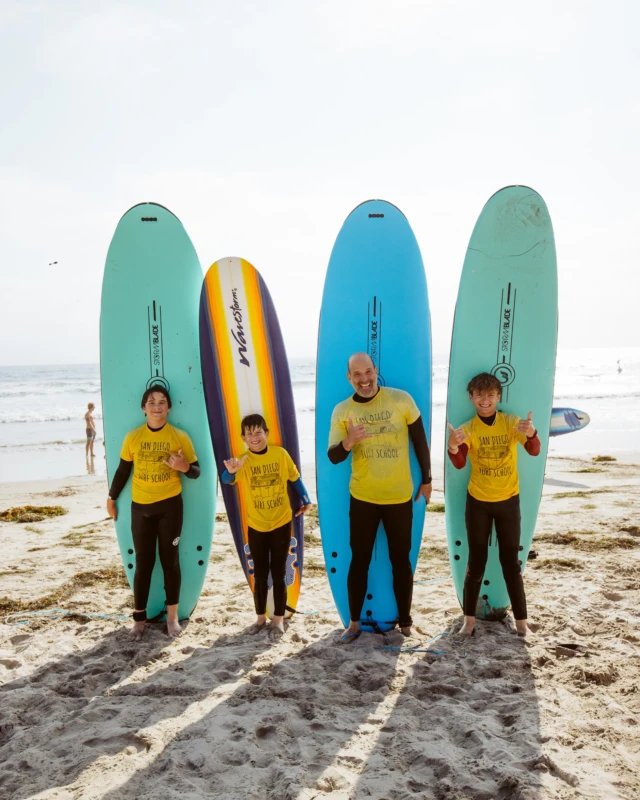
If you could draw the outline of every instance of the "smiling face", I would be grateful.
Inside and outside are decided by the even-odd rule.
[[[369,355],[362,353],[355,353],[349,360],[349,369],[347,373],[347,378],[358,395],[364,398],[370,398],[374,397],[378,390],[378,372]]]
[[[160,392],[152,392],[147,399],[143,407],[143,410],[147,417],[148,423],[151,428],[156,429],[161,427],[166,424],[169,411],[169,404],[166,396]]]
[[[501,398],[501,394],[494,389],[486,391],[481,391],[475,390],[468,395],[475,408],[478,415],[482,417],[490,417],[496,412],[496,408]]]
[[[242,438],[249,449],[253,452],[262,452],[267,446],[268,431],[265,431],[262,427],[254,426],[250,428],[246,428]]]

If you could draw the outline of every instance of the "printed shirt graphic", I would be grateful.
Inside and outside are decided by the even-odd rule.
[[[374,399],[366,403],[357,403],[351,397],[336,406],[332,414],[329,447],[339,444],[348,433],[349,418],[355,425],[364,424],[371,438],[364,439],[352,448],[352,470],[350,484],[350,494],[357,499],[382,505],[406,502],[413,496],[413,482],[410,469],[408,425],[416,421],[421,415],[412,397],[405,391],[385,387],[381,388]]]
[[[137,503],[148,504],[174,497],[181,493],[182,487],[179,472],[162,463],[172,454],[176,456],[181,449],[186,462],[192,463],[198,460],[188,434],[167,423],[160,431],[153,431],[145,424],[127,433],[120,454],[121,459],[133,462],[132,500]]]
[[[476,416],[462,426],[470,437],[467,442],[469,449],[469,458],[471,462],[471,474],[468,490],[472,497],[480,501],[497,502],[514,497],[519,491],[519,483],[517,467],[517,445],[526,443],[526,436],[514,429],[520,420],[519,416],[504,414],[498,410],[494,425],[488,426]]]
[[[292,520],[292,511],[287,489],[288,480],[294,482],[301,476],[287,451],[280,447],[269,445],[265,454],[259,454],[248,451],[242,455],[247,455],[247,459],[239,472],[235,473],[232,485],[236,484],[240,490],[244,492],[247,499],[247,511],[248,525],[255,530],[263,532],[271,531]]]

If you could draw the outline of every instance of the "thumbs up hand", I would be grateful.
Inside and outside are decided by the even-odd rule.
[[[447,423],[449,430],[448,449],[454,454],[458,451],[458,447],[469,439],[469,435],[463,426],[455,430],[451,423]]]
[[[536,430],[532,422],[532,411],[528,411],[527,419],[520,419],[515,427],[518,432],[524,434],[528,438],[532,438],[536,435]]]

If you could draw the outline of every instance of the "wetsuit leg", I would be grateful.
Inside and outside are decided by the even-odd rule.
[[[248,541],[254,568],[254,602],[256,613],[263,616],[266,612],[268,588],[270,538],[268,533],[256,530],[249,526],[248,529]]]
[[[134,577],[134,603],[136,609],[145,610],[147,605],[152,573],[155,564],[157,535],[157,520],[150,513],[150,509],[153,504],[146,505],[132,502],[131,507],[131,520],[133,540],[136,558],[136,567]]]
[[[287,596],[286,578],[286,566],[291,540],[291,520],[285,524],[267,534],[270,539],[270,568],[273,585],[274,616],[284,616]]]
[[[521,526],[520,499],[517,494],[516,496],[494,504],[495,525],[499,551],[499,557],[515,620],[527,619],[526,599],[521,569],[519,550]]]
[[[360,621],[368,580],[368,572],[378,527],[381,519],[380,505],[359,500],[350,496],[350,543],[352,554],[350,567],[347,580],[350,615],[352,621]]]
[[[154,504],[157,523],[159,555],[163,570],[166,601],[167,605],[173,605],[179,602],[181,579],[181,575],[178,544],[180,539],[183,521],[183,504],[182,495],[180,494],[175,497]]]
[[[469,552],[468,562],[463,591],[463,611],[466,616],[476,616],[477,604],[488,555],[488,544],[492,528],[493,518],[492,506],[497,504],[480,501],[467,494],[465,517]]]
[[[400,628],[412,626],[411,610],[413,586],[413,575],[410,560],[413,508],[413,500],[404,503],[380,506],[382,514],[382,520],[387,536],[389,553],[393,574],[393,587],[398,609],[398,624]]]

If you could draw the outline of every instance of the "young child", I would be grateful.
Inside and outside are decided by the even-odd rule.
[[[86,432],[86,446],[85,451],[87,459],[89,456],[94,457],[94,451],[93,447],[96,436],[96,429],[93,414],[95,407],[94,403],[90,402],[87,407],[88,409],[85,414]]]
[[[268,637],[273,641],[279,640],[284,632],[283,622],[285,611],[287,591],[285,582],[286,564],[291,538],[292,511],[287,491],[287,482],[291,480],[303,504],[296,512],[296,516],[305,513],[312,505],[296,467],[287,451],[281,447],[268,445],[268,428],[265,420],[260,414],[251,414],[241,420],[241,435],[248,449],[240,459],[232,458],[224,461],[225,469],[220,478],[226,484],[242,483],[248,494],[248,541],[254,566],[254,600],[257,617],[256,622],[248,631],[255,634],[265,626],[268,588],[268,575],[271,570],[273,585],[274,611]]]
[[[503,413],[495,408],[501,399],[502,385],[495,376],[485,372],[473,377],[467,387],[469,397],[477,412],[476,416],[455,430],[449,423],[448,455],[453,465],[459,469],[464,468],[468,454],[471,462],[471,474],[468,488],[465,517],[469,551],[468,565],[464,583],[463,602],[464,623],[459,633],[472,636],[475,626],[475,613],[487,559],[489,541],[494,521],[498,544],[500,561],[516,624],[517,633],[522,636],[528,635],[526,600],[519,562],[520,522],[519,482],[517,467],[517,443],[522,444],[529,455],[538,456],[541,444],[532,422],[532,412],[524,419]]]
[[[112,519],[117,520],[117,500],[133,471],[131,523],[136,560],[134,579],[134,604],[132,638],[140,640],[145,630],[146,610],[157,547],[164,575],[167,609],[167,631],[170,638],[180,635],[181,631],[178,615],[181,575],[178,546],[183,525],[183,509],[181,473],[187,478],[198,479],[201,470],[188,434],[166,422],[172,403],[168,390],[162,385],[157,384],[144,391],[140,405],[147,418],[146,423],[126,434],[122,445],[120,463],[112,481],[107,502],[107,510]]]

